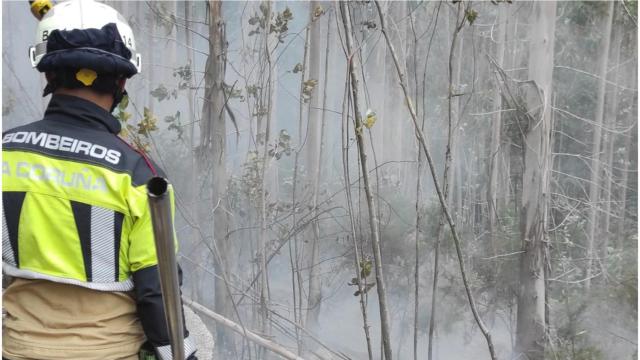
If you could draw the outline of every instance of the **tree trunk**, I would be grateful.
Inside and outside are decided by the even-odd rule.
[[[587,232],[588,236],[586,280],[586,287],[587,291],[590,289],[591,279],[593,271],[594,259],[597,255],[595,251],[596,241],[596,237],[600,236],[598,229],[597,216],[598,211],[601,207],[600,199],[601,167],[601,159],[600,159],[602,135],[602,126],[604,122],[604,117],[606,85],[608,59],[613,17],[614,2],[609,2],[607,17],[604,20],[604,27],[603,38],[601,41],[599,54],[601,55],[598,74],[599,78],[598,95],[594,120],[595,121],[592,140],[591,177],[589,188],[589,200],[590,204],[589,215],[588,228]]]
[[[188,108],[187,118],[189,123],[188,128],[189,133],[188,146],[190,158],[190,172],[195,175],[191,176],[189,180],[190,186],[189,201],[192,219],[198,219],[198,208],[197,204],[198,190],[198,176],[195,176],[199,171],[197,164],[197,157],[193,155],[196,148],[196,128],[194,99],[194,80],[195,68],[193,62],[193,51],[191,27],[192,11],[193,2],[188,1],[183,2],[184,7],[185,25],[186,25],[185,34],[187,65],[191,73],[191,77],[188,82],[189,87],[187,92]],[[198,229],[191,228],[190,233],[192,240],[199,237]],[[198,294],[195,288],[194,293]]]
[[[348,57],[348,66],[350,77],[350,83],[355,121],[355,132],[360,161],[362,175],[369,216],[370,234],[372,241],[372,247],[379,305],[381,325],[382,344],[385,360],[392,360],[392,355],[390,333],[391,328],[387,306],[386,289],[382,267],[381,251],[379,226],[377,212],[374,203],[368,176],[368,172],[363,134],[364,129],[363,127],[359,105],[359,87],[357,73],[355,65],[356,58],[355,56],[352,35],[351,17],[349,13],[348,4],[345,2],[340,2],[340,7],[342,19],[345,29],[345,33]]]
[[[631,162],[631,155],[632,151],[637,151],[637,144],[635,148],[631,145],[638,142],[633,142],[634,134],[638,134],[637,123],[637,101],[634,107],[625,115],[628,119],[626,125],[631,125],[635,123],[628,132],[624,134],[625,138],[624,145],[624,153],[622,163],[622,176],[619,187],[619,210],[617,213],[619,217],[616,232],[616,244],[618,248],[623,248],[625,239],[627,232],[626,226],[627,210],[627,186],[629,182],[629,174],[632,173],[634,168]],[[632,52],[633,56],[637,57],[637,35],[632,37]],[[636,66],[633,76],[629,77],[631,83],[637,88],[637,81],[638,75]],[[636,234],[636,228],[634,227],[631,232]]]
[[[489,235],[491,239],[491,250],[495,256],[495,240],[497,233],[498,203],[497,198],[498,181],[500,157],[499,153],[501,138],[502,112],[502,97],[497,89],[493,99],[494,103],[494,111],[497,111],[494,118],[492,125],[489,160],[489,180],[487,197],[488,207],[489,229]],[[497,21],[497,40],[496,61],[498,66],[503,67],[504,65],[507,19],[507,6],[501,4]]]
[[[610,244],[612,236],[611,227],[611,220],[612,202],[616,200],[612,193],[612,186],[614,175],[614,153],[616,138],[614,131],[610,130],[605,134],[605,163],[607,167],[607,173],[605,176],[604,195],[605,203],[603,233],[603,242],[601,250],[601,256],[603,260],[603,270],[607,270],[608,260],[608,248]],[[622,40],[623,35],[621,26],[616,26],[613,35],[612,45],[613,63],[615,67],[612,76],[614,83],[617,84],[621,81],[621,72],[619,71],[620,63],[620,56]],[[618,94],[619,90],[617,86],[613,86],[608,103],[605,119],[608,129],[615,129],[617,124],[618,102]],[[613,16],[616,20],[615,6]]]
[[[229,274],[228,259],[230,260],[228,239],[226,237],[228,230],[228,219],[225,209],[225,193],[227,181],[226,160],[226,129],[224,108],[225,98],[223,85],[225,76],[226,50],[226,43],[222,13],[222,3],[217,1],[209,1],[209,54],[205,68],[205,86],[202,119],[200,123],[200,141],[199,150],[200,178],[210,178],[211,202],[205,205],[201,212],[204,220],[201,224],[201,228],[206,228],[206,223],[212,223],[214,247],[218,253],[214,258],[214,269],[217,274]],[[231,299],[224,281],[218,278],[215,282],[215,310],[224,316],[231,317]],[[221,351],[232,345],[231,339],[222,331],[217,331],[217,346]],[[207,177],[209,171],[213,174]]]
[[[267,0],[262,3],[266,5],[266,22],[267,26],[264,31],[263,46],[266,70],[266,91],[262,96],[262,102],[265,107],[266,117],[264,127],[264,140],[260,174],[260,198],[259,202],[260,226],[260,233],[258,237],[258,260],[260,276],[259,287],[259,301],[260,327],[263,334],[270,334],[268,323],[269,317],[268,307],[270,298],[267,265],[267,205],[266,172],[269,162],[268,145],[270,141],[271,123],[272,117],[274,92],[273,85],[273,67],[271,56],[269,29],[271,23],[272,9],[272,4],[271,0]],[[260,122],[258,125],[258,135],[262,130]],[[262,119],[263,115],[259,115],[258,120]]]
[[[459,112],[459,96],[453,97],[454,89],[454,85],[460,84],[462,37],[460,41],[458,56],[458,65],[455,72],[453,66],[457,45],[464,22],[464,16],[461,20],[462,4],[458,3],[457,10],[449,9],[454,15],[454,27],[452,30],[448,62],[447,106],[448,112],[447,143],[445,153],[443,176],[443,198],[450,207],[451,203],[449,196],[449,192],[454,184],[453,176],[450,176],[451,165],[452,166],[456,132]],[[445,216],[442,214],[437,227],[436,236],[436,242],[434,248],[434,265],[432,287],[431,303],[428,338],[428,359],[431,360],[433,355],[433,347],[435,332],[437,321],[437,303],[439,272],[440,252],[440,248],[444,235]]]
[[[322,104],[320,100],[319,87],[310,100],[309,118],[310,134],[308,161],[312,183],[313,192],[312,205],[315,219],[317,216],[318,198],[324,147],[323,145],[325,131],[327,95],[329,51],[331,42],[331,22],[327,20],[326,46],[324,66]],[[312,225],[313,236],[311,242],[311,253],[308,260],[309,276],[309,288],[307,310],[305,323],[308,329],[313,330],[318,326],[321,300],[321,284],[317,277],[319,272],[317,268],[319,255],[320,229],[319,224],[316,219]],[[312,1],[310,5],[310,12],[313,23],[311,27],[311,47],[309,68],[310,78],[320,81],[320,49],[322,34],[321,28],[322,24],[321,17],[314,20],[315,8],[321,4],[317,1]]]
[[[523,245],[523,252],[520,259],[520,285],[518,295],[518,312],[516,336],[516,355],[532,360],[543,360],[545,355],[545,273],[544,269],[547,252],[545,229],[547,210],[549,178],[551,122],[551,99],[554,49],[556,2],[534,2],[529,35],[529,79],[535,82],[542,97],[541,103],[527,104],[527,109],[534,114],[528,118],[527,130],[524,135],[522,194],[521,200],[520,227]]]
[[[291,218],[292,222],[291,229],[296,228],[297,224],[297,192],[300,174],[300,156],[302,152],[305,157],[314,150],[309,148],[308,144],[310,132],[308,117],[309,113],[309,109],[305,106],[306,102],[304,93],[305,83],[309,78],[308,74],[310,33],[311,27],[306,27],[305,36],[303,57],[302,64],[302,69],[300,73],[300,87],[298,107],[299,112],[298,131],[298,139],[294,162],[293,177],[292,196],[291,205],[293,210]],[[301,253],[304,255],[305,246],[299,242],[298,235],[294,234],[292,239],[288,242],[291,271],[292,290],[293,300],[294,322],[301,327],[304,326],[302,315],[302,306],[303,302],[302,295],[302,276],[300,271]],[[301,354],[304,347],[299,329],[296,326],[296,338],[298,346],[298,354]],[[305,114],[307,119],[305,126]],[[311,134],[312,138],[316,134]]]

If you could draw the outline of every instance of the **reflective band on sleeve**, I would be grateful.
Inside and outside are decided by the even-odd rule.
[[[164,345],[166,346],[157,347],[156,352],[160,359],[161,360],[172,360],[172,356],[171,345]],[[194,341],[189,337],[184,338],[184,348],[185,354],[184,358],[186,359],[193,354],[194,354],[197,349]]]
[[[116,277],[114,263],[116,262],[115,255],[115,242],[120,239],[114,239],[114,211],[100,207],[91,206],[91,233],[92,281],[102,283],[113,282]]]
[[[26,193],[21,191],[3,191],[2,201],[3,233],[3,261],[7,261],[15,266],[19,266],[20,262],[19,257],[19,251],[18,240],[19,226],[21,215]],[[9,258],[5,258],[5,255],[13,255]]]
[[[10,240],[5,215],[4,208],[3,206],[2,215],[2,256],[4,261],[14,266],[16,265],[15,260],[15,256]]]

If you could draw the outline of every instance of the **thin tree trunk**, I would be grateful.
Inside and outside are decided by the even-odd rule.
[[[616,233],[616,244],[619,249],[623,247],[626,234],[627,202],[627,188],[630,171],[633,171],[630,155],[632,151],[636,151],[637,145],[635,149],[632,146],[632,140],[637,131],[637,101],[635,107],[627,113],[628,122],[627,125],[631,125],[635,123],[628,132],[624,134],[625,138],[624,145],[624,153],[623,157],[621,178],[619,187],[620,197],[618,208],[619,208],[619,216]],[[631,37],[632,49],[633,56],[637,57],[637,34]],[[634,68],[633,76],[629,77],[631,83],[637,88],[638,69]],[[636,229],[632,229],[634,234]]]
[[[382,264],[379,227],[377,213],[374,203],[369,181],[365,150],[364,139],[362,133],[364,131],[361,116],[359,105],[359,93],[357,73],[355,65],[355,55],[352,36],[351,18],[349,13],[348,4],[345,2],[340,2],[341,15],[345,29],[345,34],[348,56],[348,64],[355,122],[355,133],[359,155],[366,200],[369,213],[370,235],[372,239],[372,247],[381,322],[382,343],[385,360],[392,360],[392,355],[390,335],[390,326],[386,295],[386,288],[382,268]]]
[[[361,257],[357,239],[356,222],[354,214],[353,203],[351,191],[351,184],[349,172],[349,145],[350,141],[349,134],[348,100],[349,94],[348,88],[349,80],[348,74],[345,83],[345,94],[342,107],[342,132],[341,136],[342,146],[342,161],[345,184],[345,189],[347,200],[347,206],[352,240],[353,244],[356,275],[358,291],[359,295],[359,301],[363,318],[363,327],[367,347],[368,359],[373,360],[373,351],[371,342],[366,303],[366,294],[363,290],[365,285],[363,283],[361,264]]]
[[[502,97],[497,89],[493,98],[494,104],[494,111],[497,111],[494,119],[492,125],[489,160],[489,181],[487,199],[488,205],[489,228],[491,243],[492,255],[495,255],[495,239],[497,235],[497,228],[498,206],[497,195],[499,168],[500,159],[499,154],[501,138],[502,112]],[[497,44],[496,59],[498,66],[503,67],[504,62],[507,20],[507,6],[501,4],[497,21],[497,35],[496,40]]]
[[[605,204],[603,232],[602,256],[603,262],[603,270],[606,271],[608,263],[608,248],[612,237],[611,226],[611,219],[610,215],[614,198],[612,191],[612,186],[614,174],[614,145],[616,141],[616,135],[612,130],[605,134],[605,145],[606,149],[605,151],[607,171],[605,178],[605,195],[604,193]],[[612,75],[613,80],[617,85],[621,80],[621,72],[619,71],[620,63],[620,56],[622,40],[622,26],[616,26],[613,35],[612,45],[613,53],[613,64],[615,64],[615,69]],[[618,88],[613,86],[605,117],[608,128],[613,129],[617,126],[618,95]],[[614,6],[614,13],[612,16],[617,19]]]
[[[604,117],[606,85],[608,59],[613,17],[614,2],[609,2],[607,16],[604,20],[604,30],[599,52],[601,56],[598,75],[600,79],[599,81],[597,102],[595,114],[595,122],[593,131],[591,167],[591,179],[589,187],[589,199],[590,205],[588,227],[587,231],[588,235],[586,283],[586,288],[588,292],[591,284],[591,278],[593,273],[594,259],[598,255],[595,251],[596,241],[596,237],[600,236],[597,231],[598,219],[597,214],[601,206],[600,200],[601,166],[601,159],[600,159],[602,135],[602,126],[604,122]]]
[[[455,105],[453,97],[454,79],[456,84],[459,83],[461,66],[460,62],[457,69],[454,73],[453,62],[458,38],[464,24],[464,17],[460,20],[460,14],[462,10],[462,5],[460,2],[455,13],[454,28],[452,32],[448,63],[447,112],[448,116],[447,139],[447,144],[445,154],[443,176],[443,197],[448,206],[451,206],[449,196],[449,192],[453,184],[453,177],[449,176],[453,157],[453,149],[455,145],[455,137],[457,118],[459,110],[459,103],[456,96]],[[429,327],[428,344],[428,359],[432,360],[434,338],[437,321],[437,304],[440,256],[440,245],[444,236],[445,217],[443,213],[440,217],[437,229],[436,242],[434,248],[434,264]],[[457,60],[461,61],[461,55],[459,52]]]
[[[427,146],[424,135],[418,124],[417,116],[412,102],[410,98],[406,81],[393,46],[387,33],[383,14],[378,1],[374,0],[380,21],[381,26],[381,30],[388,48],[392,55],[399,81],[403,91],[405,99],[405,103],[410,113],[417,139],[421,145],[426,157],[436,192],[443,212],[451,230],[461,271],[461,275],[469,303],[475,320],[486,340],[491,359],[495,360],[497,359],[490,332],[480,317],[468,281],[461,249],[459,236],[454,222],[445,199],[441,190],[434,164],[433,159]]]
[[[422,222],[422,212],[420,208],[420,199],[422,195],[421,190],[422,183],[421,181],[423,166],[422,150],[418,147],[418,170],[416,188],[416,202],[415,206],[416,212],[415,241],[415,253],[414,290],[414,319],[413,356],[414,360],[417,360],[418,356],[418,330],[419,326],[418,322],[419,314],[419,303],[420,299],[419,294],[420,280],[419,276],[420,262],[420,248],[419,244],[420,234],[420,225]]]
[[[266,17],[266,27],[263,40],[263,49],[267,68],[266,101],[266,118],[261,166],[260,173],[261,171],[260,207],[260,233],[258,243],[260,278],[261,278],[259,283],[261,324],[261,331],[265,334],[269,333],[268,329],[269,311],[268,313],[269,292],[269,288],[267,266],[267,208],[266,204],[267,196],[266,182],[265,178],[267,166],[269,162],[268,146],[270,139],[273,94],[272,81],[272,72],[273,74],[271,55],[271,50],[269,44],[269,27],[271,23],[272,5],[271,0],[263,1],[267,8]]]
[[[316,165],[311,167],[313,171],[313,197],[312,201],[313,211],[313,217],[317,218],[319,188],[324,149],[324,142],[326,122],[326,114],[329,66],[329,60],[331,41],[331,19],[333,13],[329,13],[327,22],[326,45],[323,81],[323,90],[321,110],[317,109],[319,102],[319,95],[314,95],[311,100],[310,119],[310,124],[316,124],[318,112],[321,111],[320,131],[319,143],[314,146],[315,155],[310,164]],[[306,324],[308,329],[313,329],[318,327],[321,302],[322,298],[321,289],[321,284],[317,277],[317,267],[319,252],[319,242],[320,230],[318,221],[313,221],[313,237],[311,245],[311,255],[309,259],[309,291],[306,318]],[[311,76],[319,77],[319,69],[320,63],[317,59],[319,55],[321,32],[321,23],[318,18],[311,28],[312,50],[311,61],[314,65],[310,65]],[[311,11],[312,17],[319,2],[312,0],[311,7]],[[315,68],[317,63],[318,70]]]
[[[463,56],[464,38],[461,33],[465,23],[465,15],[464,10],[461,15],[462,3],[459,3],[455,21],[456,27],[452,39],[449,56],[448,71],[449,77],[447,98],[448,116],[448,140],[445,158],[445,172],[452,174],[447,179],[443,180],[445,185],[445,197],[447,197],[449,192],[455,187],[456,194],[450,200],[449,204],[453,210],[454,218],[463,228],[462,199],[462,187],[464,182],[462,178],[461,165],[459,160],[455,165],[453,161],[457,156],[457,135],[461,116],[460,111],[460,94],[456,94],[460,89]],[[454,59],[458,62],[454,70],[453,63]],[[457,57],[454,53],[457,47],[458,52]],[[458,39],[460,43],[456,47]],[[444,224],[444,218],[441,222]]]
[[[422,194],[421,190],[422,186],[423,160],[423,153],[418,143],[417,146],[417,160],[418,164],[416,178],[416,200],[415,205],[416,217],[415,232],[414,283],[414,311],[413,315],[414,319],[413,326],[413,359],[418,360],[419,317],[420,313],[419,310],[420,298],[419,294],[420,286],[420,266],[421,262],[420,247],[420,226],[422,222],[421,200]],[[418,83],[419,69],[417,56],[419,49],[419,43],[414,23],[414,15],[410,15],[411,27],[413,35],[413,48],[412,52],[413,62],[414,95],[418,98],[420,93],[420,89]],[[422,114],[422,130],[426,121],[426,109],[423,108]],[[428,61],[428,53],[425,61]],[[427,90],[423,87],[423,93]],[[419,113],[419,109],[415,110]]]
[[[300,85],[299,102],[298,145],[295,152],[292,193],[292,228],[297,227],[297,215],[296,211],[297,205],[297,200],[296,193],[298,185],[299,169],[299,161],[300,155],[304,148],[308,136],[309,122],[304,127],[304,109],[305,105],[304,96],[304,91],[309,59],[309,49],[310,27],[306,27],[305,38]],[[294,234],[293,238],[289,243],[289,250],[291,269],[294,318],[294,322],[302,327],[304,325],[302,321],[302,280],[300,270],[300,254],[297,234]],[[301,354],[303,345],[298,327],[296,330],[296,339],[298,346],[298,354]]]
[[[529,79],[535,82],[541,95],[540,103],[527,103],[527,109],[535,115],[526,116],[524,137],[522,154],[524,167],[522,181],[522,194],[520,220],[520,228],[523,246],[523,252],[520,259],[520,287],[518,295],[518,312],[516,336],[516,355],[532,360],[544,360],[545,352],[545,266],[548,246],[546,242],[545,233],[548,200],[551,124],[551,101],[556,9],[556,2],[534,2],[529,36]]]
[[[200,150],[201,178],[211,178],[211,202],[202,209],[203,221],[213,225],[212,233],[219,255],[214,257],[214,268],[217,274],[228,274],[229,245],[226,236],[228,229],[228,222],[227,213],[223,209],[225,205],[224,195],[226,191],[227,176],[226,167],[226,129],[224,108],[225,98],[223,85],[225,76],[226,48],[221,2],[209,1],[209,53],[205,69],[205,89],[200,136]],[[228,317],[232,316],[230,295],[223,280],[216,279],[214,288],[215,294],[215,310],[219,313]],[[224,331],[217,331],[217,343],[221,351],[233,345],[232,341]],[[214,174],[210,177],[205,173],[210,171]],[[216,210],[211,215],[211,208]]]
[[[194,151],[195,145],[195,116],[193,91],[194,85],[194,74],[192,36],[190,29],[191,12],[192,2],[186,1],[183,4],[187,28],[185,31],[185,40],[187,47],[186,52],[187,64],[191,73],[191,76],[188,82],[188,118],[190,122],[189,125],[189,147],[190,151]],[[197,191],[195,191],[196,187],[196,176],[191,177],[192,183],[192,204],[195,204],[195,202]],[[196,162],[196,157],[191,155],[192,163],[191,161],[192,173],[195,174]],[[191,207],[195,209],[195,205]]]

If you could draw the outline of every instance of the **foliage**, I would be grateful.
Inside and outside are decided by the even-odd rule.
[[[312,22],[318,19],[320,17],[325,14],[325,10],[324,9],[321,5],[317,5],[314,10]]]
[[[302,97],[302,98],[305,103],[309,101],[315,88],[317,84],[317,80],[315,79],[309,79],[303,82]]]
[[[295,74],[303,71],[303,65],[301,63],[297,63],[293,69],[292,72]]]
[[[633,19],[637,24],[638,16],[638,4],[637,0],[623,0],[623,4],[629,12],[629,16],[633,18]]]
[[[273,14],[273,12],[269,13],[269,7],[264,1],[259,5],[260,14],[253,14],[248,21],[249,25],[256,27],[248,33],[248,36],[252,36],[265,31],[268,22],[269,24],[269,34],[274,34],[277,36],[279,43],[284,43],[284,39],[289,29],[288,27],[289,23],[293,18],[293,14],[287,6],[284,11]],[[266,18],[270,15],[270,19]]]
[[[160,84],[154,89],[149,94],[159,102],[172,100],[177,100],[181,91],[190,89],[193,78],[192,65],[189,63],[173,68],[172,75],[176,80],[175,87],[167,88],[164,84]],[[164,121],[169,124],[167,130],[176,132],[178,140],[183,140],[184,128],[180,118],[181,112],[178,110],[174,115],[165,115]],[[145,115],[143,120],[143,124],[137,131],[144,133],[148,132],[150,128],[157,129],[155,118],[151,114],[149,110],[145,108]],[[231,94],[227,94],[227,96],[236,97],[236,91]]]
[[[138,124],[138,128],[137,132],[142,135],[149,136],[151,132],[157,130],[157,119],[148,107],[144,107],[143,114],[143,118]]]
[[[366,128],[371,129],[376,122],[377,121],[377,117],[376,112],[370,109],[368,109],[366,113],[365,119],[363,123]]]
[[[465,12],[465,17],[466,19],[469,23],[469,25],[473,25],[474,21],[476,20],[478,16],[478,12],[476,10],[472,9],[467,9]]]
[[[183,126],[181,122],[180,121],[180,116],[181,114],[179,110],[174,114],[176,115],[167,115],[164,119],[166,123],[169,123],[168,130],[172,130],[177,132],[178,139],[182,139],[183,133]]]
[[[159,101],[167,100],[171,98],[177,99],[178,95],[178,93],[177,89],[174,89],[170,90],[165,87],[164,84],[160,84],[157,88],[151,91],[150,94]]]
[[[225,95],[226,99],[237,99],[241,102],[245,102],[245,98],[240,89],[235,88],[235,84],[232,86],[227,85],[229,84],[223,83],[222,87]]]
[[[249,200],[249,201],[257,206],[260,204],[260,192],[262,180],[262,160],[257,151],[249,151],[247,155],[246,160],[242,167],[243,169],[243,173],[240,179],[240,188],[241,190]]]
[[[148,108],[144,107],[143,119],[136,124],[135,125],[131,123],[132,114],[126,111],[129,105],[129,100],[128,96],[124,96],[122,100],[118,105],[116,109],[117,111],[115,117],[120,121],[122,128],[119,135],[133,144],[138,149],[144,152],[149,152],[151,147],[149,141],[151,133],[157,130],[156,119]]]
[[[263,164],[263,160],[261,154],[256,150],[252,150],[247,153],[245,161],[242,166],[242,176],[232,176],[229,185],[230,190],[229,194],[232,198],[232,203],[235,204],[237,210],[242,211],[245,216],[247,211],[243,208],[243,204],[254,206],[259,206],[261,199]],[[267,154],[270,160],[280,160],[284,154],[288,156],[292,154],[291,138],[287,131],[283,129],[279,132],[278,138],[272,143],[268,144]],[[287,207],[279,202],[272,202],[267,204],[267,208],[271,209],[270,214],[280,211],[284,211],[293,207],[290,203]],[[264,145],[265,137],[264,132],[257,135],[257,143]]]
[[[278,137],[273,144],[269,144],[268,154],[269,156],[278,160],[284,155],[290,156],[292,152],[291,141],[290,136],[286,130],[282,129],[279,133]]]
[[[190,85],[193,77],[191,64],[188,63],[183,66],[179,66],[173,70],[173,77],[178,78],[178,89],[181,90],[187,89]]]
[[[258,91],[261,90],[261,87],[256,85],[248,85],[246,89],[247,96],[253,96],[251,97],[257,98],[258,96]]]
[[[284,35],[288,30],[288,25],[289,21],[293,19],[293,15],[288,6],[283,12],[277,13],[276,17],[275,22],[271,24],[270,29],[270,33],[276,33],[280,42],[284,44]]]

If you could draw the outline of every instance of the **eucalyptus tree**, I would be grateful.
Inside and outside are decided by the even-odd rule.
[[[529,64],[528,75],[532,88],[528,89],[527,103],[523,104],[526,110],[518,119],[518,125],[522,132],[522,148],[523,166],[520,223],[523,251],[520,258],[520,279],[518,295],[518,309],[516,343],[516,352],[532,360],[541,360],[545,358],[546,331],[545,324],[545,302],[546,296],[545,267],[548,260],[548,244],[546,230],[550,174],[550,166],[551,109],[552,81],[554,57],[556,2],[533,2],[533,11],[529,33]]]

